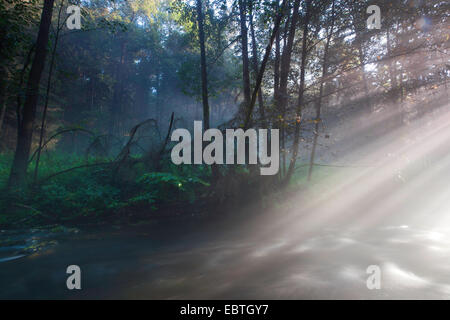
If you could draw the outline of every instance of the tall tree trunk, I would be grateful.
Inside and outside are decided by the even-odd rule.
[[[18,132],[18,136],[15,154],[10,174],[8,187],[19,187],[24,185],[26,178],[28,163],[32,140],[33,128],[36,115],[36,109],[39,93],[39,86],[42,74],[45,64],[45,60],[47,52],[47,47],[51,22],[54,0],[45,0],[44,3],[36,45],[35,55],[33,61],[27,85],[25,101],[22,114],[23,114]]]
[[[122,38],[120,42],[121,44],[121,49],[120,60],[115,69],[115,77],[116,81],[114,85],[113,99],[111,102],[111,122],[109,130],[110,135],[118,134],[121,135],[124,133],[122,123],[121,121],[122,119],[121,115],[123,114],[123,83],[125,66],[126,56],[126,51],[127,43],[126,38]]]
[[[203,123],[205,131],[210,128],[210,114],[208,96],[207,68],[206,61],[205,37],[204,30],[204,17],[202,9],[202,0],[197,0],[197,19],[199,32],[199,36],[201,55],[201,69],[202,91],[203,115]],[[214,182],[217,182],[220,176],[219,168],[218,168],[217,164],[213,164],[211,167],[212,178]]]
[[[364,22],[359,21],[361,20],[355,6],[351,6],[351,11],[353,26],[355,33],[355,43],[357,47],[358,54],[358,58],[360,63],[360,71],[363,82],[365,96],[367,100],[367,106],[369,111],[372,112],[372,101],[369,90],[369,87],[366,74],[364,67],[365,67],[365,59],[366,55],[364,51],[363,44],[363,38],[361,30],[365,27]]]
[[[275,51],[274,72],[274,98],[275,100],[278,95],[279,81],[279,76],[280,56],[280,34],[279,30],[277,30],[275,44]],[[278,0],[277,0],[276,6],[277,12],[279,9],[279,5]]]
[[[202,91],[203,115],[203,120],[204,130],[210,129],[209,109],[207,81],[207,73],[206,58],[205,41],[205,37],[203,23],[204,19],[202,9],[202,0],[197,0],[196,6],[197,8],[197,19],[199,31],[199,36],[201,56],[201,69]]]
[[[358,37],[354,38],[358,40],[358,55],[360,62],[360,70],[362,77],[364,88],[364,92],[367,99],[368,109],[373,112],[372,108],[371,95],[370,97],[369,87],[365,70],[364,68],[365,64],[365,55],[364,50],[362,44],[362,39],[358,39]]]
[[[279,85],[279,81],[280,75],[279,76],[280,68],[280,59],[281,53],[280,42],[280,31],[278,30],[275,37],[275,50],[274,73],[274,77],[273,98],[275,102],[278,96]],[[282,153],[282,168],[283,169],[278,172],[278,176],[280,177],[284,176],[285,160],[284,146],[283,143],[280,150]],[[278,12],[279,8],[279,0],[277,0],[276,3],[276,9]]]
[[[56,52],[57,47],[59,38],[59,34],[61,30],[62,26],[60,26],[61,15],[63,6],[65,1],[61,1],[57,21],[57,30],[55,36],[55,40],[54,45],[52,51],[51,59],[49,69],[49,73],[47,81],[47,86],[44,106],[42,118],[41,125],[37,155],[34,173],[34,182],[36,182],[38,174],[39,166],[41,151],[45,130],[45,123],[47,114],[52,78]]]
[[[394,112],[393,123],[394,127],[396,128],[401,126],[403,121],[402,114],[401,105],[399,99],[399,88],[396,76],[397,76],[395,69],[395,65],[396,61],[392,56],[392,45],[391,36],[389,27],[386,32],[386,43],[388,58],[388,67],[391,87],[391,91],[393,99],[393,103],[395,108]]]
[[[324,50],[321,81],[320,84],[319,95],[316,107],[316,114],[313,143],[311,152],[310,161],[307,180],[310,181],[311,179],[314,163],[315,154],[317,143],[318,137],[319,125],[321,121],[321,106],[325,80],[327,76],[328,72],[328,55],[330,42],[332,38],[334,30],[335,14],[335,1],[333,0],[332,4],[331,23],[331,29],[329,32],[327,29],[327,38]]]
[[[4,52],[7,50],[6,45],[6,38],[9,33],[9,25],[4,26],[6,27],[0,30],[0,59],[2,62],[0,66],[0,125],[0,138],[2,132],[3,124],[6,113],[7,104],[6,103],[7,98],[6,97],[8,78],[8,72],[6,67],[7,63],[7,56]]]
[[[248,50],[248,42],[247,17],[247,0],[239,0],[240,21],[241,37],[241,44],[243,68],[242,73],[243,71],[243,80],[244,98],[244,102],[245,110],[248,110],[250,102],[251,97],[250,86],[249,59]]]
[[[0,137],[1,135],[2,129],[7,106],[6,101],[6,90],[8,79],[8,74],[5,66],[1,64],[0,69],[0,106],[1,110],[0,117]]]
[[[286,138],[286,109],[289,97],[287,91],[289,72],[290,74],[291,58],[299,12],[300,0],[295,0],[292,15],[286,24],[286,28],[284,38],[285,43],[281,57],[279,80],[279,86],[277,91],[276,102],[278,110],[280,113],[281,117],[279,125],[281,136],[282,166],[282,174],[285,175],[286,171],[286,156],[285,152]]]
[[[285,184],[287,184],[292,176],[294,171],[297,157],[300,137],[300,128],[301,124],[302,110],[304,102],[305,79],[306,63],[306,56],[308,51],[307,47],[308,43],[307,39],[309,31],[309,21],[311,12],[311,0],[306,0],[306,9],[303,27],[302,51],[300,71],[300,81],[299,92],[296,110],[296,117],[294,133],[294,140],[292,146],[292,157],[290,161],[288,170],[283,182]]]
[[[254,27],[253,18],[253,8],[251,4],[250,9],[250,30],[252,41],[252,55],[254,74],[257,75],[259,67],[258,66],[258,59],[259,61],[257,50],[257,45]],[[263,126],[266,126],[265,112],[263,99],[262,92],[261,88],[259,88],[258,93],[258,102],[261,119],[263,123]]]
[[[0,117],[0,136],[1,136],[3,124],[6,112],[6,108],[7,106],[5,102],[5,97],[0,97],[0,106],[1,110]]]
[[[294,2],[294,6],[291,20],[289,28],[289,32],[287,38],[286,46],[283,48],[283,52],[281,57],[279,87],[277,101],[280,109],[284,109],[286,106],[288,97],[287,94],[287,86],[290,69],[292,51],[294,40],[299,11],[300,0],[297,0]]]

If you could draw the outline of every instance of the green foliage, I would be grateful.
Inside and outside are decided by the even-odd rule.
[[[117,209],[122,207],[126,204],[120,201],[120,190],[112,185],[99,182],[94,176],[84,176],[83,182],[74,175],[72,175],[62,184],[55,182],[42,186],[40,189],[32,198],[33,203],[37,203],[40,210],[44,210],[65,218],[69,218],[81,215],[99,215],[113,209]]]
[[[15,55],[21,50],[25,48],[32,38],[28,29],[30,25],[34,25],[38,19],[40,12],[40,8],[36,5],[37,1],[8,0],[10,1],[0,1],[0,37],[2,40],[2,47],[9,49],[5,50],[0,50],[0,60],[12,60],[16,58]]]
[[[94,219],[111,216],[121,212],[134,212],[156,210],[162,206],[172,205],[182,202],[194,202],[205,188],[209,187],[209,183],[205,181],[210,173],[204,168],[191,168],[166,165],[165,169],[172,172],[146,172],[145,166],[139,165],[134,166],[127,174],[137,178],[130,181],[122,179],[120,175],[116,175],[113,166],[93,166],[71,170],[48,179],[45,178],[60,172],[83,165],[106,162],[110,159],[90,157],[86,159],[71,155],[63,155],[55,153],[46,154],[41,158],[39,180],[40,184],[36,186],[30,185],[27,189],[11,192],[0,199],[0,224],[44,218],[46,220],[65,221],[79,218]],[[12,160],[12,155],[3,153],[0,157],[0,187],[5,189]],[[28,170],[31,178],[34,167],[33,162]]]
[[[13,154],[11,153],[7,153],[9,154],[0,154],[0,189],[2,189],[6,186],[9,173],[10,169],[10,162],[11,164],[13,158]]]
[[[138,178],[136,182],[142,191],[137,197],[132,198],[133,201],[144,200],[150,203],[158,203],[165,202],[169,203],[179,201],[188,201],[193,202],[196,197],[196,192],[199,186],[209,186],[209,183],[197,177],[183,177],[171,173],[161,172],[150,172],[152,173],[147,173]]]

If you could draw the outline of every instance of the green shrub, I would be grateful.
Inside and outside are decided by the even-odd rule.
[[[75,167],[103,162],[107,162],[112,159],[90,157],[86,159],[75,155],[64,155],[53,152],[42,154],[39,169],[38,184],[6,195],[0,199],[0,223],[8,220],[12,217],[16,219],[34,216],[43,216],[58,220],[68,220],[78,217],[96,217],[106,214],[112,214],[121,209],[130,208],[129,212],[142,209],[142,205],[154,210],[163,205],[184,202],[194,202],[202,191],[210,185],[206,181],[210,173],[207,167],[201,166],[175,166],[170,163],[165,163],[164,169],[170,172],[146,172],[146,166],[137,164],[128,170],[123,178],[123,174],[119,175],[109,166],[90,166],[67,171],[61,174],[53,175]],[[0,182],[2,187],[6,186],[13,155],[1,154],[0,159]],[[30,182],[34,173],[34,162],[29,165],[28,177]],[[8,212],[8,219],[3,213]]]
[[[188,201],[193,202],[196,198],[196,191],[199,186],[209,186],[209,184],[203,180],[195,176],[189,177],[184,177],[176,175],[172,173],[160,172],[150,172],[152,173],[147,173],[138,178],[136,182],[140,189],[141,190],[138,196],[132,199],[142,199],[147,201],[150,203],[158,203],[165,202],[170,203],[178,201]]]

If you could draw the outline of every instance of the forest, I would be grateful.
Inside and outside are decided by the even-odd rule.
[[[5,0],[0,0],[0,247],[0,280],[32,267],[42,273],[50,261],[65,260],[62,248],[78,257],[96,276],[95,264],[104,266],[122,250],[111,248],[120,238],[124,250],[132,250],[132,257],[112,273],[125,281],[103,288],[93,279],[94,292],[84,291],[78,297],[133,298],[287,298],[358,298],[449,297],[448,264],[443,256],[420,250],[448,250],[450,227],[448,180],[450,176],[450,122],[448,81],[450,77],[450,5],[444,0]],[[61,297],[71,293],[45,285],[46,290],[37,292],[32,277],[24,288],[10,282],[0,292],[0,297]],[[366,267],[379,264],[394,283],[386,295],[365,289]],[[347,259],[336,279],[320,268],[310,272],[326,282],[344,289],[330,292],[300,272],[316,265],[339,265],[333,254]],[[150,260],[166,261],[167,266],[152,271],[140,269],[148,254]],[[183,152],[174,160],[178,140],[185,132]],[[344,283],[351,278],[363,278],[363,289]],[[230,131],[249,133],[241,139],[227,141]],[[200,275],[218,284],[213,289],[200,280]],[[82,247],[93,238],[98,240],[96,249]],[[85,256],[90,249],[100,255],[99,261]],[[412,270],[415,256],[427,257]],[[251,132],[258,132],[258,143],[251,142]],[[255,283],[262,279],[266,286],[260,291]],[[138,285],[138,276],[152,279]],[[16,266],[36,254],[38,259]],[[297,277],[298,286],[293,286],[290,276]],[[157,253],[144,251],[144,243]],[[437,271],[429,265],[447,267]],[[246,270],[233,273],[226,268]],[[137,267],[137,276],[128,274]]]

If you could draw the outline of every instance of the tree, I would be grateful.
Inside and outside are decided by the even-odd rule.
[[[252,53],[253,71],[255,75],[257,75],[259,70],[258,61],[259,61],[258,54],[257,43],[255,34],[254,21],[254,13],[253,15],[254,6],[253,1],[250,1],[250,9],[249,7],[250,12],[249,16],[250,24],[250,30],[252,42]],[[263,124],[266,124],[263,96],[261,88],[259,88],[258,95],[258,101],[260,114]]]
[[[305,80],[305,74],[307,65],[308,41],[309,24],[311,13],[311,0],[306,0],[306,5],[303,22],[302,47],[301,59],[300,72],[300,81],[298,97],[296,107],[295,123],[294,136],[292,147],[292,153],[291,158],[286,176],[284,177],[283,184],[287,184],[292,176],[293,175],[297,158],[300,138],[300,130],[302,114],[302,110],[304,102]]]
[[[313,144],[311,152],[309,168],[308,173],[308,180],[310,182],[314,164],[315,153],[317,144],[319,125],[321,121],[321,117],[322,97],[324,89],[324,83],[325,83],[328,71],[329,53],[329,49],[331,40],[333,36],[334,31],[335,17],[335,0],[332,0],[332,4],[331,21],[329,27],[327,25],[326,32],[326,41],[324,49],[322,67],[322,72],[320,84],[319,94],[316,107],[316,118],[315,120]]]
[[[197,17],[199,38],[201,55],[201,69],[202,91],[203,115],[203,121],[205,130],[210,129],[209,116],[209,111],[208,90],[207,73],[206,58],[205,41],[205,37],[203,25],[204,18],[202,10],[202,0],[197,0],[196,9],[197,7]]]
[[[13,162],[8,183],[9,187],[19,187],[24,185],[28,166],[28,160],[31,148],[33,130],[39,93],[39,86],[43,70],[45,65],[45,61],[47,53],[47,46],[52,15],[53,10],[54,0],[45,0],[42,12],[39,30],[36,45],[36,49],[27,84],[25,102],[23,107],[22,116],[18,130],[18,134],[16,148]]]
[[[251,97],[250,96],[250,75],[249,64],[248,45],[248,41],[247,16],[247,0],[239,0],[240,25],[241,37],[241,45],[242,63],[243,67],[242,71],[243,77],[244,104],[245,108],[246,111],[249,107]]]
[[[281,136],[282,162],[283,168],[283,174],[285,174],[285,155],[286,133],[286,110],[289,98],[288,93],[288,79],[291,67],[291,59],[298,19],[300,2],[299,0],[295,0],[293,7],[292,14],[286,23],[285,37],[285,44],[281,56],[278,87],[276,91],[277,93],[276,98],[275,96],[278,111],[280,116],[278,128],[280,128]]]
[[[274,41],[279,30],[280,25],[287,5],[288,0],[283,0],[281,7],[276,14],[276,18],[275,19],[273,28],[267,45],[265,49],[265,53],[255,82],[255,86],[251,96],[250,104],[245,113],[245,118],[243,127],[245,129],[249,128],[251,122],[253,109],[256,102],[257,95],[261,85],[263,77],[266,67],[272,48]]]
[[[50,92],[52,79],[53,71],[55,60],[56,50],[58,45],[59,35],[61,30],[63,26],[60,24],[62,11],[64,3],[64,0],[61,0],[59,11],[58,10],[57,27],[54,43],[52,50],[49,69],[49,76],[48,74],[46,93],[43,113],[41,121],[41,125],[39,138],[39,142],[37,151],[37,155],[34,173],[34,182],[38,181],[37,180],[41,152],[44,136],[46,119],[49,101]]]

